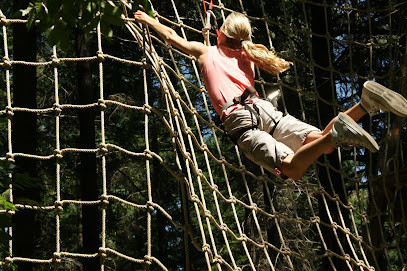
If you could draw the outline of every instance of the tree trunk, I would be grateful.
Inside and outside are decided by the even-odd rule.
[[[327,192],[333,196],[335,193],[339,195],[341,201],[347,205],[346,195],[345,195],[340,174],[330,171],[328,173],[326,167],[319,166],[318,173],[321,184]],[[332,53],[332,46],[328,47],[327,38],[312,35],[312,52],[315,63],[320,66],[327,68],[330,66],[329,57]],[[328,101],[333,101],[335,97],[336,93],[332,93],[332,81],[330,72],[315,67],[315,82],[318,93],[320,97]],[[327,35],[327,25],[325,19],[325,12],[324,7],[320,6],[311,5],[312,29],[313,34]],[[339,216],[339,212],[335,202],[326,201],[328,206],[325,206],[323,199],[319,196],[319,215],[322,221],[331,224],[327,211],[328,207],[333,220],[341,225]],[[321,227],[323,237],[328,249],[342,256],[337,239],[332,228]],[[318,100],[319,106],[319,110],[322,124],[325,125],[329,123],[334,116],[334,111],[332,106]],[[346,270],[346,262],[335,257],[331,258],[337,270]],[[330,164],[336,166],[340,164],[337,156],[332,154],[326,157]],[[331,270],[333,268],[327,258],[325,257],[319,270]],[[337,230],[339,241],[344,246],[345,254],[348,249],[346,246],[347,243],[344,235]],[[327,17],[330,18],[330,11],[327,7]],[[324,163],[324,157],[320,157],[319,161]],[[348,219],[345,218],[345,222],[349,227]],[[327,174],[330,174],[330,180]]]
[[[97,253],[100,245],[99,237],[100,227],[100,217],[98,214],[98,206],[92,205],[82,205],[82,232],[83,242],[82,247],[83,253]],[[81,200],[87,201],[98,200],[97,174],[96,171],[96,153],[80,153],[80,169],[79,176]],[[86,104],[93,103],[97,101],[95,90],[92,81],[92,63],[88,61],[77,62],[77,74],[78,104]],[[96,109],[81,109],[79,114],[80,128],[80,148],[95,148],[95,123]],[[91,56],[95,54],[95,50],[91,51],[91,41],[89,35],[84,32],[84,30],[79,28],[76,33],[76,49],[77,57]],[[98,257],[97,258],[83,259],[83,271],[100,270]]]
[[[31,210],[20,209],[13,217],[13,256],[20,257],[33,258],[35,249],[35,240],[39,232],[39,225],[36,219],[36,214]],[[32,66],[20,65],[14,65],[12,70],[13,74],[13,107],[36,108],[36,86],[37,82],[36,73],[36,68]],[[37,126],[37,121],[36,114],[21,112],[15,112],[12,125],[12,141],[14,153],[22,153],[35,154],[36,150]],[[28,31],[24,24],[13,24],[13,60],[36,61],[36,36],[35,29]],[[20,157],[16,159],[17,172],[26,173],[31,177],[37,177],[36,160]],[[28,190],[20,189],[14,187],[14,197],[17,201],[21,197],[40,202],[40,193],[37,187]],[[13,9],[16,11],[27,6],[29,1],[13,1]],[[32,270],[34,264],[26,262],[18,262],[18,266],[19,270]]]

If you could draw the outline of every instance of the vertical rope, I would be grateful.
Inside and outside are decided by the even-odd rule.
[[[60,115],[59,92],[58,69],[58,63],[57,50],[56,46],[53,46],[53,53],[52,58],[54,62],[54,69],[53,67],[54,75],[54,91],[55,101],[54,105],[55,111],[55,133],[56,143],[54,152],[56,156],[56,200],[55,204],[56,210],[56,251],[53,257],[56,257],[55,264],[55,270],[59,269],[58,268],[58,264],[60,261],[61,244],[60,217],[60,213],[63,209],[61,201],[61,186],[60,182],[61,178],[61,173],[60,171],[61,167],[60,163],[62,158],[60,147]]]
[[[7,100],[6,114],[8,112],[7,119],[7,134],[8,152],[6,156],[8,162],[14,162],[14,158],[12,144],[12,133],[11,135],[12,127],[12,122],[13,110],[11,102],[10,71],[11,66],[5,66],[6,92]],[[0,9],[0,18],[2,23],[3,41],[4,54],[3,61],[4,64],[8,64],[10,60],[9,59],[8,45],[7,30],[6,26],[7,24],[7,19]],[[9,256],[11,260],[13,256],[13,228],[11,225],[8,229],[10,235],[10,239],[8,243],[9,245]],[[10,183],[9,188],[9,200],[12,204],[14,202],[13,195],[13,185],[14,184]],[[10,220],[12,222],[12,216],[15,212],[9,212]],[[10,172],[7,177],[12,181],[12,174]],[[10,262],[6,260],[6,264],[10,264]]]
[[[101,233],[101,248],[99,248],[100,264],[100,270],[104,271],[105,269],[104,261],[106,256],[106,211],[108,203],[107,185],[106,160],[106,155],[108,151],[106,147],[105,128],[105,111],[106,106],[104,102],[104,95],[103,62],[104,59],[103,54],[101,36],[101,27],[99,22],[97,26],[97,38],[98,52],[97,52],[99,63],[98,62],[99,80],[99,99],[98,103],[100,107],[100,117],[101,139],[100,149],[102,154],[101,158],[102,178],[102,193],[101,197],[102,211],[101,224],[102,222]]]

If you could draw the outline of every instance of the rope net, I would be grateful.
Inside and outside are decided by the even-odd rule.
[[[105,51],[104,42],[99,25],[95,32],[97,42],[92,56],[73,57],[60,55],[56,47],[35,62],[14,59],[10,51],[10,27],[15,24],[27,24],[26,20],[9,19],[1,12],[3,50],[1,68],[5,84],[2,88],[2,117],[7,124],[3,133],[7,142],[3,147],[1,160],[11,164],[20,157],[31,159],[54,170],[54,181],[48,185],[53,192],[41,205],[14,202],[12,184],[8,199],[20,210],[51,214],[56,224],[47,229],[56,246],[32,259],[13,252],[13,227],[9,227],[9,256],[2,259],[7,266],[21,262],[50,265],[57,269],[77,268],[74,263],[83,258],[98,258],[101,270],[111,270],[117,261],[131,262],[136,269],[194,270],[403,270],[407,268],[407,229],[406,216],[407,178],[404,157],[405,144],[401,138],[406,127],[400,119],[398,125],[387,112],[362,123],[378,140],[381,150],[377,155],[363,150],[340,150],[334,155],[321,157],[301,181],[281,180],[248,161],[224,134],[210,104],[195,59],[166,44],[151,31],[134,22],[128,15],[130,4],[126,2],[117,3],[123,6],[125,26],[139,53],[135,58],[119,57]],[[214,3],[213,10],[220,24],[232,10],[245,13],[257,29],[252,40],[274,49],[271,38],[284,36],[285,44],[276,49],[295,64],[289,71],[275,78],[256,70],[256,88],[264,98],[269,90],[281,89],[280,109],[322,129],[330,118],[359,100],[363,80],[377,80],[406,96],[406,86],[405,41],[405,19],[406,3],[391,1],[377,8],[368,1],[313,2],[304,0],[268,4],[257,0],[254,7],[238,0]],[[13,106],[13,66],[30,65],[49,73],[46,78],[53,84],[54,94],[50,103],[50,97],[38,97],[51,104],[42,108],[24,108]],[[63,227],[72,216],[65,215],[70,210],[78,210],[84,206],[98,207],[100,225],[98,249],[89,254],[70,248],[62,237],[74,230]],[[201,29],[207,24],[201,1],[182,2],[171,0],[164,3],[173,14],[165,17],[158,10],[164,6],[158,1],[152,1],[156,19],[174,28],[182,38],[201,37]],[[38,153],[14,153],[12,141],[13,115],[17,112],[36,114],[52,133],[52,137]],[[97,200],[85,201],[69,191],[64,170],[82,153],[96,154],[98,163],[97,171],[99,183]],[[96,62],[99,70],[92,75],[98,78],[99,97],[89,104],[64,103],[69,87],[63,74],[77,62]],[[143,79],[144,96],[133,102],[117,99],[104,93],[114,93],[116,89],[105,89],[109,64],[115,62],[130,68]],[[66,135],[65,119],[74,118],[77,111],[97,109],[97,145],[93,148],[79,148]],[[118,111],[144,121],[134,138],[123,147],[109,138],[115,126],[113,112]],[[157,256],[157,229],[164,229],[167,234],[175,234],[184,245],[185,265],[176,267],[171,265],[171,258],[180,257],[167,250],[167,260]],[[115,242],[115,225],[130,214],[136,224],[145,230],[142,234],[135,230],[127,240],[140,239],[143,249],[124,253],[125,241]],[[119,183],[128,172],[137,172],[143,197],[126,194],[124,185]],[[165,205],[154,191],[158,187],[174,186],[174,206]],[[160,138],[163,143],[153,141],[151,136],[158,125],[167,131]],[[330,15],[341,19],[342,23],[333,30],[329,24]],[[130,161],[125,168],[114,162],[121,157]],[[365,27],[365,34],[355,34],[353,27]],[[318,27],[310,22],[311,13],[321,23]],[[13,219],[16,213],[12,210],[0,210]],[[166,179],[154,182],[160,172],[165,172]],[[181,5],[189,12],[182,15],[176,7]],[[165,144],[167,150],[157,149],[156,144]],[[325,59],[321,62],[321,48],[325,50]],[[127,84],[118,79],[116,87]],[[160,95],[152,95],[154,89],[159,89]],[[202,258],[202,265],[193,262]],[[113,217],[114,210],[122,214]],[[210,41],[216,42],[213,33]],[[381,59],[374,55],[379,51]],[[321,47],[316,48],[316,39]],[[383,51],[388,55],[384,60]]]

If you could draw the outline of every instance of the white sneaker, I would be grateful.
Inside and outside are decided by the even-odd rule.
[[[368,148],[371,152],[375,152],[379,150],[379,147],[375,140],[361,127],[351,118],[347,115],[340,112],[330,132],[332,136],[331,142],[335,147],[348,148],[351,146],[363,147]]]
[[[391,112],[399,116],[403,117],[407,117],[407,100],[403,96],[396,92],[387,88],[376,82],[372,81],[366,81],[362,90],[361,103],[362,106],[369,114],[371,116],[377,113],[381,110]]]

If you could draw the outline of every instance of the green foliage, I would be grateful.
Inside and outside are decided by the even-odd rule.
[[[153,18],[154,14],[150,3],[148,0],[137,0],[132,4],[133,12],[137,11],[138,9],[142,9],[144,11]]]
[[[117,6],[111,1],[92,1],[88,0],[76,1],[64,0],[60,1],[44,0],[35,0],[25,9],[21,10],[14,15],[20,17],[27,16],[27,26],[30,30],[39,19],[38,26],[39,31],[48,33],[48,43],[51,45],[58,45],[62,48],[68,48],[70,41],[74,35],[74,30],[79,27],[84,29],[88,32],[94,31],[100,21],[101,33],[110,38],[113,36],[112,25],[118,26],[125,24],[121,17],[121,8]]]

